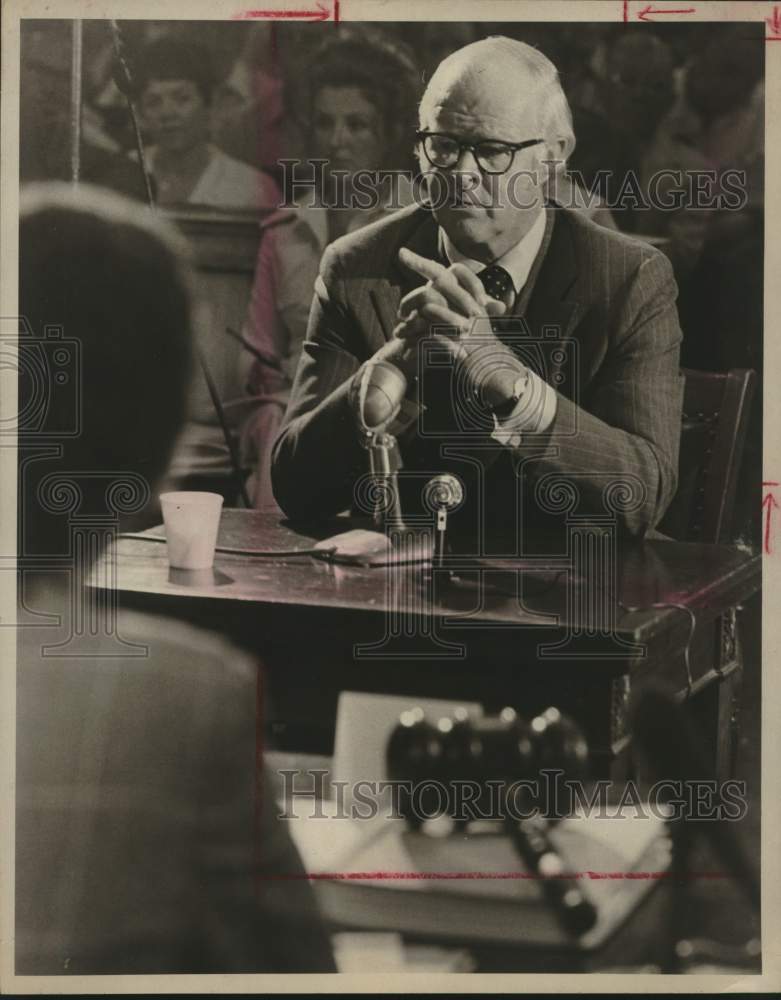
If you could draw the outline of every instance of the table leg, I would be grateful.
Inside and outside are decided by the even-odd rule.
[[[742,662],[737,662],[733,670],[723,678],[718,689],[716,761],[715,762],[716,776],[719,781],[724,781],[735,776],[740,729],[740,710],[743,675]]]

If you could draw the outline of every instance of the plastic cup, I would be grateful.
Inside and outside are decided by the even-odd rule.
[[[221,495],[207,492],[185,491],[160,494],[160,500],[165,528],[170,567],[191,570],[212,568],[223,500]]]

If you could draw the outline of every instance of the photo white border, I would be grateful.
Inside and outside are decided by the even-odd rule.
[[[781,540],[777,551],[763,560],[762,766],[762,909],[763,975],[702,975],[514,974],[412,974],[104,976],[16,977],[13,973],[13,789],[15,730],[14,725],[16,641],[13,628],[0,628],[0,993],[222,993],[487,992],[595,993],[764,992],[781,989],[781,921],[780,917],[781,855],[778,844],[781,816],[778,763],[781,758],[779,678],[775,666],[781,632],[774,602],[781,591]],[[236,0],[232,4],[223,0],[126,0],[122,3],[75,0],[4,0],[2,11],[2,49],[0,213],[0,318],[17,316],[18,250],[19,19],[23,17],[203,20],[225,20],[243,10],[316,9],[317,0]],[[781,480],[781,403],[772,390],[772,374],[781,368],[781,312],[781,41],[766,45],[765,328],[764,349],[765,392],[764,397],[764,479]],[[337,1],[340,21],[508,21],[592,22],[623,21],[625,12],[633,24],[646,2],[615,0],[355,0],[321,0],[330,7]],[[14,553],[16,542],[16,465],[14,448],[0,447],[0,567],[8,563],[2,553]],[[655,8],[695,7],[685,21],[763,21],[773,15],[773,3],[719,1],[660,3]],[[0,624],[15,615],[15,573],[0,571]],[[16,412],[15,389],[0,396],[0,417],[7,419]]]

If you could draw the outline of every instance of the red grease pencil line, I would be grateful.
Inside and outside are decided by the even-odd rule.
[[[291,880],[374,881],[397,880],[401,881],[472,880],[517,880],[521,881],[555,879],[626,880],[656,880],[674,878],[678,879],[682,876],[669,870],[645,872],[597,872],[588,870],[575,873],[564,873],[546,876],[537,873],[519,872],[433,872],[399,871],[296,873],[267,874],[259,877],[269,880]],[[725,879],[731,877],[725,872],[690,872],[683,876],[687,879]]]

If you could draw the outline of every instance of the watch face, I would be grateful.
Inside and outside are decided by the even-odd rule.
[[[518,378],[515,384],[514,391],[514,397],[516,402],[521,399],[525,392],[528,384],[529,378],[528,372]]]

